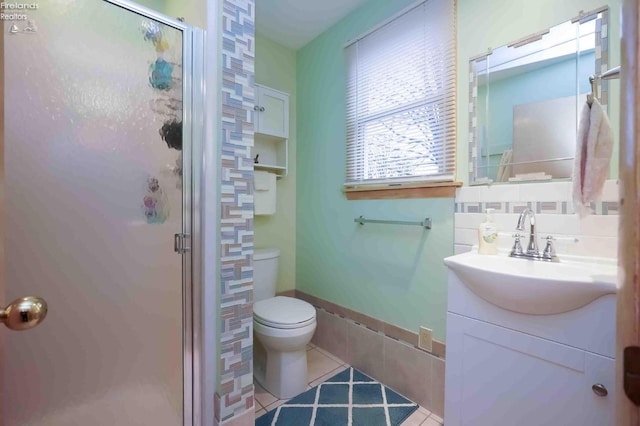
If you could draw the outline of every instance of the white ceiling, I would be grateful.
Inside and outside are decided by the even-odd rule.
[[[359,6],[363,4],[368,0],[256,0],[256,32],[260,35],[270,39],[282,45],[296,50],[305,45]]]

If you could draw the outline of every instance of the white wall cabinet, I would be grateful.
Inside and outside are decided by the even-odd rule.
[[[254,139],[254,148],[253,157],[258,160],[254,164],[255,170],[265,170],[275,173],[279,178],[287,175],[288,161],[289,113],[289,94],[280,91],[256,84],[256,103],[254,109],[255,132]]]
[[[260,85],[256,84],[256,105],[254,106],[255,116],[255,132],[285,139],[288,139],[289,123],[289,95],[283,92]]]
[[[289,136],[289,94],[257,84],[256,85],[256,104],[254,108],[256,124],[255,131],[264,135],[274,136],[280,138],[287,139]]]
[[[447,314],[447,396],[445,418],[447,426],[472,425],[477,426],[513,425],[524,426],[554,425],[573,426],[592,426],[613,425],[615,421],[615,399],[612,393],[615,389],[615,363],[612,359],[572,347],[452,313]],[[597,396],[591,386],[602,384],[610,393],[606,396]]]

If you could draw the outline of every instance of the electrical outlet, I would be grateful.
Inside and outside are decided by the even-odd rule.
[[[423,349],[429,352],[432,352],[432,345],[433,341],[432,334],[432,330],[421,326],[419,332],[419,341],[418,346]]]

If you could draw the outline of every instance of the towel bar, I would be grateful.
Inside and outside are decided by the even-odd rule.
[[[431,218],[426,218],[422,221],[405,221],[383,220],[369,219],[362,217],[364,216],[360,216],[353,221],[362,225],[366,223],[390,224],[401,225],[415,225],[423,227],[426,229],[432,229],[432,222]]]

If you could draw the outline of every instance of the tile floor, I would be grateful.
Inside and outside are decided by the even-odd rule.
[[[308,383],[307,390],[323,382],[350,366],[340,359],[326,351],[317,347],[310,343],[307,347],[308,379]],[[286,400],[280,400],[266,391],[257,383],[255,383],[255,417],[258,417],[286,402]],[[423,407],[419,407],[409,418],[403,422],[401,426],[442,426],[443,420]]]

